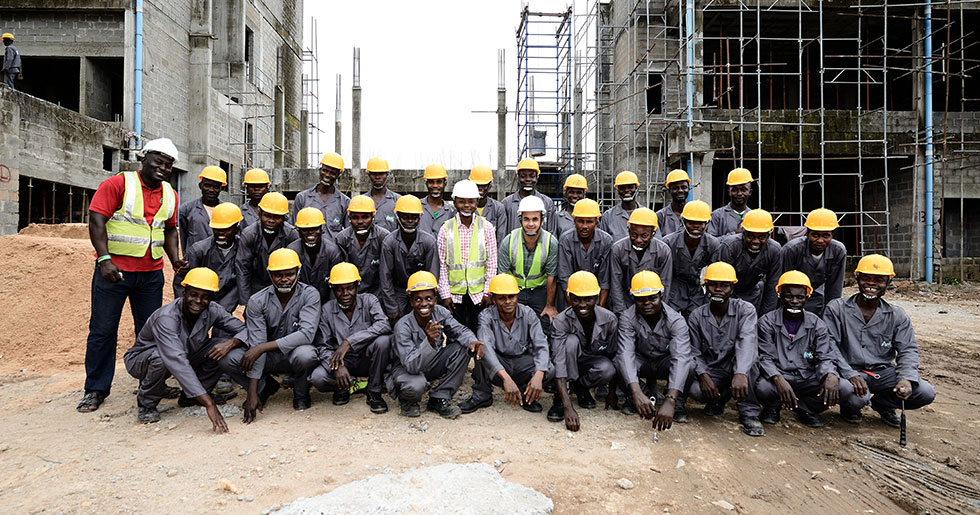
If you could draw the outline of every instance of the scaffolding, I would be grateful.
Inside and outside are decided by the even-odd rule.
[[[306,117],[306,155],[303,156],[304,162],[300,163],[300,167],[307,167],[311,163],[318,163],[320,159],[320,137],[324,130],[319,126],[321,113],[319,109],[320,87],[318,57],[318,35],[316,18],[310,18],[309,44],[302,52],[302,61],[303,65],[302,84],[303,107]],[[341,78],[337,75],[338,103],[337,109],[339,114],[339,82]],[[340,152],[339,148],[335,151]]]

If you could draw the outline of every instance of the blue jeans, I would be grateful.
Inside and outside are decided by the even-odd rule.
[[[7,71],[3,71],[3,77],[4,83],[10,87],[11,89],[15,89],[14,80],[17,74],[18,73],[12,73]]]
[[[92,283],[90,324],[86,350],[85,363],[86,375],[85,392],[99,392],[105,396],[109,394],[114,374],[119,321],[126,300],[129,299],[135,327],[135,334],[139,333],[149,316],[162,305],[162,291],[164,283],[164,276],[162,270],[147,272],[123,272],[126,280],[110,283],[101,276],[100,269],[96,265]]]

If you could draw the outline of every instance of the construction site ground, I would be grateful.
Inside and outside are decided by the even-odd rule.
[[[809,430],[784,411],[782,424],[767,427],[765,438],[744,436],[731,405],[720,418],[705,417],[696,403],[690,403],[691,421],[655,436],[646,420],[601,409],[581,410],[582,430],[574,434],[538,415],[505,405],[498,389],[493,407],[449,422],[429,412],[414,420],[398,416],[395,401],[389,414],[372,416],[360,395],[345,407],[332,406],[329,394],[314,393],[313,409],[295,413],[289,392],[276,394],[256,422],[245,427],[234,414],[244,396],[243,392],[224,409],[231,415],[229,435],[213,435],[206,415],[165,400],[162,421],[148,426],[136,423],[135,380],[126,373],[120,357],[133,341],[132,318],[125,312],[119,331],[118,363],[112,394],[98,412],[82,415],[74,410],[81,395],[94,254],[84,226],[27,227],[21,234],[0,238],[0,265],[6,274],[0,284],[0,455],[0,505],[5,513],[65,512],[88,513],[260,512],[300,497],[315,495],[373,474],[447,462],[493,464],[505,479],[526,485],[552,498],[558,513],[662,513],[739,512],[868,513],[977,511],[980,506],[980,289],[975,284],[940,288],[899,281],[887,297],[911,314],[920,347],[921,373],[939,392],[933,405],[908,413],[908,447],[898,446],[898,430],[887,427],[868,409],[860,427],[843,423],[836,408],[824,414],[826,428]],[[456,399],[467,396],[472,384],[468,377]],[[170,270],[163,302],[171,300]],[[423,485],[438,496],[439,484]]]

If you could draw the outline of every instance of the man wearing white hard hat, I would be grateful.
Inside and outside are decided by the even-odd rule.
[[[177,221],[178,196],[168,181],[178,157],[177,149],[168,138],[148,141],[140,153],[141,167],[139,171],[116,174],[100,184],[90,203],[89,235],[96,252],[95,269],[92,282],[91,312],[85,359],[86,376],[84,397],[77,407],[78,412],[94,412],[109,394],[114,373],[119,319],[127,298],[133,314],[135,333],[139,334],[148,317],[162,305],[163,276],[163,255],[166,254],[176,273],[182,273],[187,264],[179,255]]]
[[[444,306],[450,310],[456,319],[472,331],[476,331],[480,310],[489,303],[488,289],[490,280],[497,272],[497,244],[494,226],[477,213],[477,205],[480,194],[475,182],[463,179],[455,184],[452,194],[456,210],[454,217],[443,224],[438,233],[437,242],[440,267],[438,283],[438,293]]]

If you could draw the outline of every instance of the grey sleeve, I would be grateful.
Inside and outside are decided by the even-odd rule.
[[[797,269],[796,262],[796,256],[792,253],[793,245],[790,245],[789,241],[785,246],[783,246],[780,252],[780,257],[781,269],[783,272]]]
[[[443,331],[460,345],[468,350],[471,343],[478,340],[471,330],[461,324],[446,310],[446,314],[450,314],[445,319],[439,322],[443,327]]]
[[[559,238],[558,261],[558,269],[557,273],[559,290],[563,291],[567,290],[567,285],[568,279],[573,272],[571,262],[572,260],[570,240],[571,235],[566,233]],[[600,277],[600,285],[603,283]]]
[[[247,306],[251,290],[251,263],[253,257],[249,240],[243,238],[239,242],[239,247],[235,257],[235,267],[237,274],[237,279],[239,286],[239,305]]]
[[[698,375],[708,372],[708,367],[707,362],[703,359],[702,353],[705,343],[701,338],[700,325],[699,319],[692,314],[688,321],[689,337],[691,345],[691,353],[695,374]]]
[[[619,373],[628,385],[639,382],[635,362],[635,344],[636,334],[631,319],[624,314],[623,319],[618,328],[618,343],[614,359],[614,363]]]
[[[553,277],[558,275],[559,248],[558,239],[552,235],[549,235],[548,245],[549,243],[548,254],[545,263],[544,269],[545,275]]]
[[[381,303],[376,298],[371,302],[370,311],[372,319],[372,324],[366,329],[359,331],[348,336],[348,341],[353,349],[357,349],[361,344],[372,341],[377,337],[391,332],[391,327],[388,319],[382,309]]]
[[[565,347],[568,334],[568,330],[562,316],[561,318],[556,318],[552,326],[551,337],[551,361],[554,366],[556,380],[568,378]]]
[[[762,378],[769,379],[781,373],[775,363],[778,358],[775,343],[778,339],[778,334],[775,333],[775,327],[771,322],[769,316],[763,316],[758,322],[758,335],[759,363],[762,373]]]
[[[438,250],[435,240],[428,240],[429,242],[426,246],[428,256],[426,262],[426,269],[438,279],[440,266]]]
[[[324,303],[321,307],[318,323],[318,327],[314,343],[315,346],[331,349],[336,349],[337,343],[333,341],[334,338],[329,319],[329,315],[327,307],[329,303]]]
[[[223,308],[214,310],[216,318],[214,322],[214,327],[217,327],[227,334],[234,334],[233,338],[246,342],[248,337],[246,324]]]
[[[765,314],[777,308],[778,302],[778,297],[775,288],[778,283],[779,276],[781,275],[781,263],[779,253],[777,252],[772,257],[769,267],[769,269],[765,283],[763,287],[764,288],[759,315]]]
[[[617,248],[613,247],[610,252],[609,260],[610,274],[609,303],[611,311],[615,313],[621,313],[627,309],[624,287],[624,273],[618,255]]]
[[[897,375],[899,380],[906,379],[916,384],[919,380],[918,366],[919,362],[918,347],[910,319],[905,312],[896,306],[893,306],[896,322],[892,338],[894,348],[897,352],[896,362],[897,366]]]
[[[295,224],[296,216],[298,211],[305,207],[305,204],[303,192],[300,192],[291,203],[287,221]]]
[[[154,322],[153,333],[157,343],[158,352],[165,367],[176,379],[188,397],[193,398],[207,393],[201,384],[188,358],[185,345],[179,339],[181,321],[171,316],[158,316]]]
[[[276,344],[283,353],[287,354],[301,345],[312,345],[314,340],[319,323],[320,308],[319,295],[316,289],[312,287],[304,288],[302,301],[298,318],[298,328],[294,331],[276,340]]]
[[[511,268],[511,259],[510,250],[511,234],[508,234],[501,243],[500,241],[497,257],[497,274],[512,273]]]
[[[669,293],[672,282],[673,272],[673,253],[666,245],[662,245],[667,251],[662,258],[661,273],[659,274],[664,287],[664,291]]]
[[[831,300],[841,297],[844,281],[846,258],[846,249],[839,257],[835,256],[834,262],[829,264],[827,277],[825,278],[824,299],[824,305]]]
[[[819,320],[814,329],[815,349],[815,358],[818,360],[817,371],[821,379],[825,378],[829,374],[833,374],[837,375],[836,364],[836,354],[833,350],[828,334],[827,326]]]
[[[548,340],[544,333],[540,322],[540,318],[533,313],[529,325],[529,338],[533,347],[533,355],[535,367],[535,371],[547,372],[549,365],[550,355],[549,351]]]
[[[709,221],[705,230],[705,233],[716,237],[720,237],[724,235],[722,225],[719,220],[717,215],[712,211],[711,217]]]
[[[247,335],[246,346],[250,348],[266,342],[268,333],[263,309],[257,306],[258,303],[252,303],[246,307],[245,316],[247,331]],[[265,353],[257,359],[252,368],[247,374],[248,379],[260,379],[263,375],[266,358]]]
[[[503,369],[496,354],[495,345],[495,337],[493,329],[491,325],[489,310],[483,310],[478,318],[477,340],[483,342],[485,351],[483,359],[486,367],[490,372],[491,378]]]
[[[419,374],[421,370],[420,364],[421,356],[420,345],[429,345],[428,340],[423,341],[417,344],[412,340],[412,332],[406,323],[397,323],[394,329],[394,351],[400,363],[406,370],[409,374]]]
[[[395,263],[394,254],[394,245],[389,244],[388,237],[381,244],[379,272],[380,296],[384,306],[384,311],[389,314],[395,314],[397,311],[396,300],[392,277],[392,269]]]
[[[758,356],[758,339],[757,316],[754,308],[750,305],[743,305],[741,309],[743,312],[739,322],[738,332],[735,345],[735,360],[734,373],[748,375],[753,366],[756,364]]]
[[[836,364],[840,377],[847,379],[851,379],[860,373],[853,370],[847,362],[843,355],[841,348],[842,340],[841,328],[843,324],[841,309],[842,303],[838,302],[831,302],[824,309],[823,319],[827,332],[828,340],[830,344],[831,350],[834,354]]]
[[[670,353],[671,366],[667,386],[668,389],[675,389],[683,393],[692,365],[692,355],[689,331],[687,324],[682,316],[679,316],[670,323],[671,334]]]

